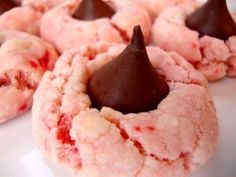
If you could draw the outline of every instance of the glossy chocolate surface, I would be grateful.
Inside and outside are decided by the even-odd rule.
[[[226,40],[231,36],[236,35],[236,24],[230,14],[227,7],[226,0],[208,0],[203,6],[198,9],[193,13],[186,19],[186,26],[191,29],[199,32],[200,36],[206,35],[224,40]]]
[[[134,113],[145,112],[156,109],[161,100],[165,98],[169,94],[169,89],[168,85],[160,75],[156,71],[152,65],[148,57],[145,46],[143,35],[140,26],[135,26],[131,42],[122,52],[122,53],[110,62],[102,67],[93,74],[88,83],[87,87],[88,93],[92,102],[92,106],[98,109],[100,109],[104,106],[112,108],[123,113]]]
[[[101,0],[83,0],[82,2],[74,13],[73,16],[75,18],[81,20],[89,21],[101,18],[106,18],[104,17],[111,18],[115,13],[115,11],[108,5]]]

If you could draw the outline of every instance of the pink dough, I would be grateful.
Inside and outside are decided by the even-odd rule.
[[[124,114],[107,107],[103,107],[101,111],[91,108],[91,103],[86,91],[86,85],[88,80],[94,72],[106,63],[110,61],[124,49],[125,45],[116,45],[108,43],[99,42],[92,45],[80,47],[63,53],[52,72],[47,72],[44,76],[34,96],[34,102],[32,111],[33,119],[33,135],[36,142],[43,154],[45,158],[68,166],[72,169],[77,177],[185,177],[192,172],[207,162],[214,152],[216,147],[218,132],[218,125],[213,101],[208,91],[205,78],[180,56],[174,53],[167,53],[156,47],[147,47],[148,54],[151,62],[155,69],[163,76],[170,86],[170,93],[158,106],[156,110],[135,114]]]
[[[151,24],[150,19],[148,14],[140,4],[134,3],[130,1],[122,0],[116,0],[112,1],[111,5],[116,9],[115,15],[110,19],[106,18],[102,18],[92,21],[83,21],[72,18],[71,16],[80,3],[80,0],[69,0],[49,11],[43,16],[41,26],[41,37],[46,40],[54,44],[60,52],[62,52],[75,46],[79,46],[85,44],[93,43],[97,41],[106,41],[118,43],[123,43],[129,41],[132,34],[133,27],[138,24],[140,24],[143,30],[144,36],[147,42],[149,39],[149,33],[151,28]]]
[[[56,6],[65,1],[66,0],[17,0],[15,1],[22,2],[20,3],[24,6],[28,6],[28,5],[33,7],[37,9],[42,11],[46,11]]]
[[[150,14],[151,18],[153,19],[157,16],[158,16],[161,11],[170,6],[176,5],[186,1],[191,1],[189,0],[133,0],[133,1],[140,3],[147,9]]]
[[[0,16],[0,30],[2,30],[7,29],[20,31],[25,32],[36,35],[39,35],[39,28],[41,17],[41,13],[34,10],[33,8],[29,7],[16,7],[6,12]]]
[[[15,31],[5,30],[0,30],[0,45],[1,43],[0,52],[0,111],[0,123],[4,122],[13,118],[27,111],[31,107],[33,94],[45,70],[52,69],[53,66],[57,57],[55,50],[52,46],[38,38],[25,33]]]
[[[236,47],[236,37],[234,36],[231,37],[225,42],[219,39],[207,36],[204,36],[200,38],[198,32],[191,30],[185,26],[185,18],[189,15],[201,5],[201,3],[191,2],[193,3],[186,3],[173,7],[168,8],[161,13],[159,17],[155,21],[152,31],[152,37],[153,43],[157,45],[167,51],[174,51],[181,55],[185,58],[192,63],[195,68],[203,73],[209,81],[217,80],[227,76],[236,77],[236,55],[235,50],[232,49]]]

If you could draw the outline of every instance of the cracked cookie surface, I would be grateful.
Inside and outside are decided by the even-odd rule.
[[[189,2],[173,7],[165,9],[155,21],[152,30],[152,37],[153,43],[157,45],[163,49],[167,51],[172,51],[176,52],[182,56],[187,60],[192,63],[195,68],[204,74],[206,78],[210,81],[218,80],[226,76],[235,77],[236,75],[236,54],[235,50],[236,44],[236,36],[232,36],[226,41],[221,40],[213,37],[208,36],[204,36],[199,39],[199,33],[190,29],[186,27],[185,22],[186,18],[199,7],[202,5],[198,2]],[[235,18],[235,13],[231,15]]]
[[[81,2],[80,0],[69,0],[51,10],[46,13],[42,19],[41,26],[41,34],[42,38],[54,44],[60,52],[62,52],[75,46],[93,43],[99,41],[105,41],[119,43],[123,43],[129,41],[132,34],[133,26],[140,24],[142,28],[144,35],[146,41],[148,41],[151,27],[151,23],[148,12],[139,4],[124,0],[119,0],[108,2],[113,7],[116,12],[111,19],[107,18],[101,18],[96,20],[90,21],[85,21],[72,18],[72,15]]]
[[[184,177],[202,165],[206,163],[215,151],[218,133],[218,127],[214,105],[213,101],[208,91],[205,78],[180,56],[174,53],[167,53],[156,47],[147,47],[147,51],[151,62],[155,69],[165,78],[169,85],[171,90],[169,94],[159,105],[156,110],[134,114],[124,114],[107,107],[103,107],[101,111],[91,108],[91,103],[86,91],[86,85],[88,80],[93,73],[102,66],[117,56],[125,47],[125,45],[117,45],[100,42],[92,45],[85,46],[65,52],[58,61],[53,71],[45,74],[36,92],[32,111],[33,115],[33,134],[36,142],[46,158],[63,164],[72,168],[78,177],[108,177],[112,176],[121,177]]]
[[[0,16],[0,30],[15,30],[24,32],[35,35],[39,35],[40,22],[42,14],[39,12],[30,7],[16,7],[4,13]]]
[[[186,1],[189,1],[187,0],[167,0],[169,1],[163,0],[132,0],[134,1],[142,4],[148,11],[151,17],[151,19],[153,19],[157,17],[161,12],[161,11],[170,6],[172,6],[182,3]]]
[[[21,3],[22,6],[30,6],[40,11],[44,12],[51,9],[52,8],[65,1],[66,0],[15,0],[16,2]]]
[[[0,33],[0,41],[1,45],[0,50],[0,93],[1,97],[0,102],[0,123],[4,122],[21,114],[25,112],[31,107],[33,94],[38,85],[43,74],[46,70],[51,69],[54,64],[56,60],[57,56],[55,49],[49,44],[34,36],[24,33],[15,31],[7,30],[2,30]]]

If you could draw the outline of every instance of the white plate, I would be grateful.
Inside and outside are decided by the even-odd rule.
[[[18,118],[0,126],[0,177],[67,177],[71,176],[70,172],[61,167],[49,164],[43,160],[41,155],[34,144],[31,135],[31,114],[30,112]],[[210,90],[215,100],[219,120],[220,128],[219,148],[214,158],[196,174],[191,177],[236,177],[236,79],[224,79],[224,80],[210,84]],[[231,9],[236,9],[236,0],[228,0]]]
[[[71,176],[69,172],[64,168],[49,164],[43,161],[41,154],[34,145],[31,135],[31,112],[25,115],[0,126],[0,177],[62,177]],[[213,159],[202,169],[192,177],[236,177],[236,111],[236,79],[224,79],[224,80],[210,84],[210,90],[215,100],[219,120],[220,128],[220,138],[218,151]]]

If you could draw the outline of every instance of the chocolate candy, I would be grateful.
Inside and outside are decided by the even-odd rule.
[[[168,85],[164,80],[157,72],[154,68],[149,60],[146,50],[143,35],[140,26],[136,26],[133,31],[133,35],[130,43],[122,52],[122,53],[110,62],[102,67],[93,74],[89,81],[87,86],[87,90],[91,100],[93,107],[100,109],[104,106],[112,108],[123,113],[135,113],[144,112],[156,109],[161,100],[165,98],[169,94],[169,89]]]
[[[104,17],[111,18],[115,13],[115,11],[108,5],[102,1],[100,0],[83,0],[82,2],[73,15],[73,17],[80,20],[84,20],[88,21],[97,19],[102,18],[106,18]]]
[[[223,40],[227,40],[230,36],[236,35],[236,24],[230,14],[227,7],[226,0],[208,0],[203,6],[198,9],[193,13],[186,19],[186,26],[191,29],[199,32],[200,36],[206,35],[218,38]]]
[[[0,0],[0,15],[9,10],[13,8],[18,6],[19,5],[15,2],[11,0]]]

